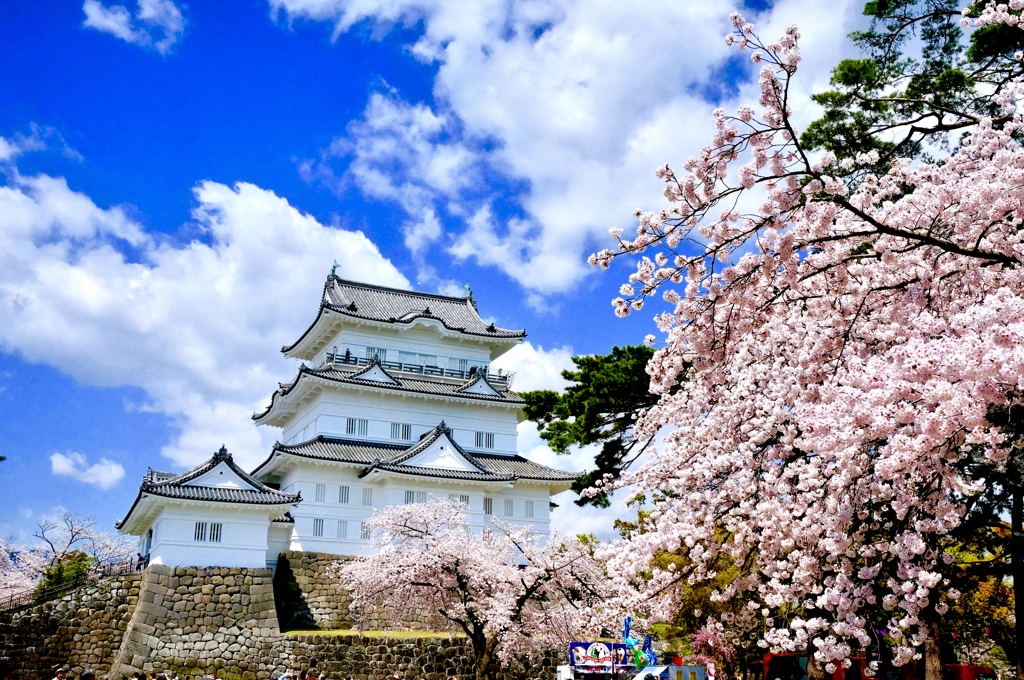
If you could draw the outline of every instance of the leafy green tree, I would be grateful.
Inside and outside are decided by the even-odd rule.
[[[96,560],[80,550],[72,550],[50,564],[44,571],[36,589],[37,593],[78,580],[87,576],[96,564]]]
[[[552,390],[527,391],[521,395],[526,403],[524,411],[527,419],[538,424],[540,435],[556,453],[565,454],[574,446],[602,445],[595,459],[596,469],[587,471],[572,487],[578,494],[593,487],[607,475],[615,479],[648,448],[653,438],[637,439],[633,429],[637,417],[657,402],[658,396],[651,393],[645,367],[655,352],[644,345],[614,347],[608,355],[576,356],[572,360],[577,370],[564,370],[561,376],[572,383],[561,394]],[[594,495],[581,495],[576,504],[608,507],[608,495],[599,492]]]

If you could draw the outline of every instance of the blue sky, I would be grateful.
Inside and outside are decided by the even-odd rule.
[[[470,282],[483,314],[503,326],[528,328],[530,342],[506,361],[519,374],[517,388],[554,386],[572,354],[606,352],[614,344],[636,343],[654,329],[647,310],[624,321],[614,319],[609,302],[629,272],[591,270],[584,261],[590,252],[608,245],[607,230],[634,226],[633,209],[662,207],[654,167],[693,154],[708,136],[710,110],[751,98],[751,68],[721,43],[731,8],[727,3],[538,0],[435,4],[420,0],[223,0],[213,3],[143,0],[54,3],[12,0],[0,4],[0,454],[8,457],[0,466],[0,534],[25,538],[39,518],[59,507],[95,517],[107,528],[130,506],[145,468],[180,470],[201,461],[223,442],[247,465],[263,459],[277,432],[254,428],[248,418],[296,368],[276,353],[313,320],[323,279],[336,259],[344,277],[448,293]],[[857,3],[787,0],[742,8],[771,36],[795,20],[805,32],[805,92],[821,89],[857,17]],[[586,464],[586,453],[556,460],[525,425],[519,448],[530,456],[571,469]],[[568,508],[555,522],[593,528],[610,526],[610,515],[584,517]]]

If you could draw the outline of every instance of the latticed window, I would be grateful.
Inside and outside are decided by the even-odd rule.
[[[360,522],[360,538],[363,540],[370,540],[370,531],[365,522]]]
[[[349,486],[341,486],[339,489],[339,504],[349,504],[350,490]]]
[[[475,432],[475,444],[476,448],[481,448],[494,449],[494,434],[485,432]]]
[[[348,523],[346,520],[338,520],[337,527],[337,538],[342,539],[347,539],[347,535],[348,533],[347,529]]]
[[[373,492],[372,488],[362,488],[362,505],[367,506],[373,506]]]
[[[386,360],[386,349],[377,347],[367,346],[366,349],[365,358],[370,361],[376,360],[382,362]]]
[[[222,523],[210,523],[209,540],[211,542],[221,542],[222,528]]]
[[[324,502],[326,495],[326,484],[315,484],[315,502]]]
[[[534,501],[525,501],[525,516],[528,518],[534,518]]]
[[[391,423],[391,438],[395,440],[400,440],[407,441],[412,439],[411,424],[405,423]]]
[[[368,431],[368,419],[351,418],[347,418],[346,423],[346,435],[366,436]]]
[[[493,515],[493,498],[485,497],[484,500],[484,515]]]
[[[449,358],[449,369],[459,371],[466,372],[468,367],[468,360],[463,358]]]
[[[510,517],[514,515],[514,501],[511,499],[505,499],[504,504],[504,515]]]
[[[324,532],[324,518],[315,518],[313,521],[313,537],[322,537]]]
[[[415,492],[411,490],[405,490],[405,504],[413,504],[415,501]]]
[[[457,501],[468,506],[469,504],[469,495],[463,494],[450,494],[449,497],[450,500]]]
[[[207,522],[196,522],[195,524],[194,541],[205,541],[207,533]]]

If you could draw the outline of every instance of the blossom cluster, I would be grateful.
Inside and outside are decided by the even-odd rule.
[[[373,534],[378,554],[339,566],[342,583],[352,594],[351,610],[358,621],[369,613],[384,611],[398,623],[410,608],[428,612],[437,631],[453,625],[468,635],[476,650],[478,664],[492,657],[504,663],[516,658],[550,650],[599,631],[595,605],[608,595],[605,575],[585,544],[575,538],[553,535],[545,540],[527,527],[495,522],[485,530],[469,526],[463,504],[448,499],[426,503],[386,507],[367,521],[367,528]]]
[[[663,397],[638,423],[639,436],[670,430],[649,462],[620,481],[655,500],[649,528],[604,552],[628,602],[649,607],[652,616],[670,616],[688,585],[714,579],[721,558],[747,568],[714,598],[745,601],[769,621],[760,644],[777,651],[813,648],[821,664],[837,663],[872,643],[871,611],[883,609],[897,664],[909,663],[928,634],[926,620],[942,612],[944,548],[965,514],[965,500],[980,489],[962,470],[965,457],[982,454],[997,464],[1006,454],[1003,434],[986,419],[989,407],[1024,391],[1024,152],[1014,139],[1024,128],[1016,109],[1020,88],[1006,88],[1000,125],[983,119],[948,156],[931,162],[896,161],[880,172],[874,152],[840,163],[829,152],[814,160],[800,144],[788,107],[789,83],[799,62],[798,30],[791,26],[778,41],[764,45],[739,14],[728,43],[755,53],[761,64],[759,110],[744,106],[734,116],[716,110],[712,142],[678,172],[667,166],[658,169],[669,208],[640,212],[635,239],[615,232],[616,249],[595,253],[590,262],[606,269],[615,257],[640,255],[639,264],[612,304],[620,316],[642,308],[645,299],[659,292],[672,310],[654,318],[665,342],[648,367],[652,389]],[[663,571],[653,566],[663,552],[688,554],[691,567]],[[742,197],[756,187],[765,196],[755,210],[741,213]]]

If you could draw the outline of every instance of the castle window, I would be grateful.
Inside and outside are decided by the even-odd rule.
[[[514,501],[511,499],[505,499],[504,504],[504,515],[510,517],[514,515]]]
[[[324,502],[326,494],[326,484],[315,484],[315,502]]]
[[[449,358],[449,369],[457,371],[466,372],[468,368],[468,360],[463,358],[464,359],[454,358]]]
[[[337,538],[342,539],[347,539],[347,535],[348,533],[347,528],[348,522],[345,520],[338,520],[337,527]]]
[[[461,494],[450,494],[448,499],[459,502],[468,506],[469,504],[469,495]]]
[[[415,501],[415,492],[411,490],[405,490],[405,504],[413,504]]]
[[[494,434],[485,432],[475,432],[475,444],[476,448],[481,448],[494,449]]]
[[[222,527],[222,523],[210,523],[209,540],[211,542],[221,542]]]
[[[367,506],[372,506],[373,502],[372,495],[373,497],[373,492],[372,488],[362,488],[362,505]]]
[[[382,362],[386,361],[386,349],[377,347],[367,346],[366,349],[365,358],[370,361],[376,360]]]
[[[322,537],[324,533],[324,518],[315,518],[313,521],[313,537]]]
[[[525,516],[528,518],[534,518],[534,501],[525,501]]]
[[[207,522],[196,522],[195,524],[194,541],[205,541],[207,532]]]
[[[346,425],[346,434],[350,435],[365,436],[367,435],[368,427],[368,419],[347,418]]]
[[[370,531],[365,522],[360,522],[360,538],[363,540],[370,540]]]
[[[484,500],[484,515],[493,515],[493,498],[485,497]]]
[[[395,440],[400,440],[407,441],[412,439],[411,425],[406,423],[391,423],[391,438]]]
[[[350,490],[348,486],[340,486],[339,491],[339,504],[348,504],[349,502]]]

